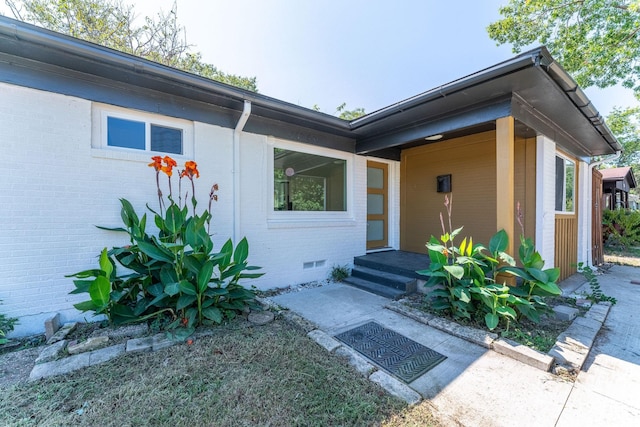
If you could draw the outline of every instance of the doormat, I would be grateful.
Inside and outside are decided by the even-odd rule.
[[[360,353],[406,383],[410,383],[443,361],[446,357],[435,351],[378,324],[374,322],[370,322],[363,325],[339,334],[335,337]]]

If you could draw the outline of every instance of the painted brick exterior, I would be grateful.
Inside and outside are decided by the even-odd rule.
[[[536,247],[545,261],[545,268],[552,268],[555,264],[555,252],[554,254],[555,236],[555,165],[556,145],[553,141],[542,135],[537,137],[537,152],[536,193]]]
[[[0,237],[0,296],[2,313],[21,319],[13,335],[25,335],[42,332],[46,318],[59,311],[62,323],[91,317],[74,310],[73,304],[87,298],[81,295],[69,295],[74,283],[64,275],[95,267],[101,248],[128,244],[126,234],[101,230],[94,226],[121,227],[119,198],[127,198],[142,216],[147,202],[153,209],[157,204],[154,172],[148,165],[151,154],[143,152],[118,152],[96,148],[94,104],[86,100],[0,83],[0,135],[6,160],[0,184],[0,204],[4,227]],[[365,253],[366,227],[366,158],[346,154],[352,185],[349,191],[349,221],[292,222],[288,224],[270,224],[268,219],[271,209],[268,188],[273,175],[268,158],[273,155],[270,138],[242,132],[240,139],[240,236],[249,239],[251,264],[262,266],[266,276],[246,283],[265,289],[325,279],[334,265],[352,265],[353,257]],[[204,209],[212,183],[219,183],[219,201],[213,205],[213,241],[218,248],[234,233],[233,188],[233,130],[200,123],[193,123],[194,158],[198,163],[201,177],[196,183],[196,196]],[[323,260],[324,266],[304,269],[303,263]],[[337,152],[323,148],[322,155],[336,156]],[[305,144],[294,144],[295,149],[305,152]],[[164,192],[168,192],[165,179],[160,181]]]

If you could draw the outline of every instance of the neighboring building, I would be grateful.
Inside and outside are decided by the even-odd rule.
[[[352,264],[353,257],[381,248],[426,253],[424,245],[431,235],[441,234],[439,215],[446,194],[453,194],[453,222],[478,242],[486,242],[496,230],[505,228],[516,248],[520,232],[515,209],[520,204],[527,236],[532,236],[548,266],[560,266],[564,278],[575,271],[575,263],[591,258],[591,159],[622,149],[579,87],[542,47],[349,122],[348,121],[213,81],[0,16],[0,136],[5,158],[0,190],[3,230],[0,236],[0,297],[4,314],[21,318],[15,334],[40,332],[45,318],[60,311],[63,321],[84,317],[71,306],[83,297],[69,294],[74,284],[63,275],[94,267],[101,248],[126,244],[124,235],[99,229],[94,225],[120,226],[119,198],[129,199],[140,213],[155,202],[156,186],[153,172],[147,165],[152,155],[169,153],[180,162],[194,159],[202,175],[195,189],[200,200],[206,200],[212,182],[220,184],[219,201],[213,208],[214,242],[219,246],[228,238],[249,238],[251,264],[263,266],[266,274],[250,284],[265,289],[324,279],[334,265]],[[294,188],[306,185],[321,189],[314,197],[300,196]],[[107,136],[117,130],[129,135],[115,141]]]
[[[630,197],[630,190],[637,187],[636,180],[631,167],[620,167],[618,168],[602,169],[601,171],[603,178],[603,193],[605,200],[603,208],[612,210],[617,209],[628,209],[633,208],[634,204]]]

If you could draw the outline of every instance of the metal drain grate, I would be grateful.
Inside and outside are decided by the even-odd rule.
[[[446,357],[435,351],[378,324],[373,321],[334,336],[378,365],[406,383],[410,383],[443,361]]]

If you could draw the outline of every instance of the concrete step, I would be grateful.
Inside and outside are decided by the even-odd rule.
[[[366,256],[354,257],[354,267],[359,266],[386,272],[403,276],[407,277],[418,278],[424,277],[419,275],[413,269],[404,267],[397,265],[391,265],[379,262]],[[423,269],[428,268],[428,264],[426,264]]]
[[[391,299],[396,300],[400,298],[406,294],[404,291],[390,287],[386,286],[363,279],[356,277],[351,276],[343,280],[343,283],[345,283],[374,294],[387,298]]]
[[[384,271],[361,266],[355,265],[352,271],[352,276],[372,282],[404,291],[407,293],[411,293],[416,291],[416,279],[414,278]]]

